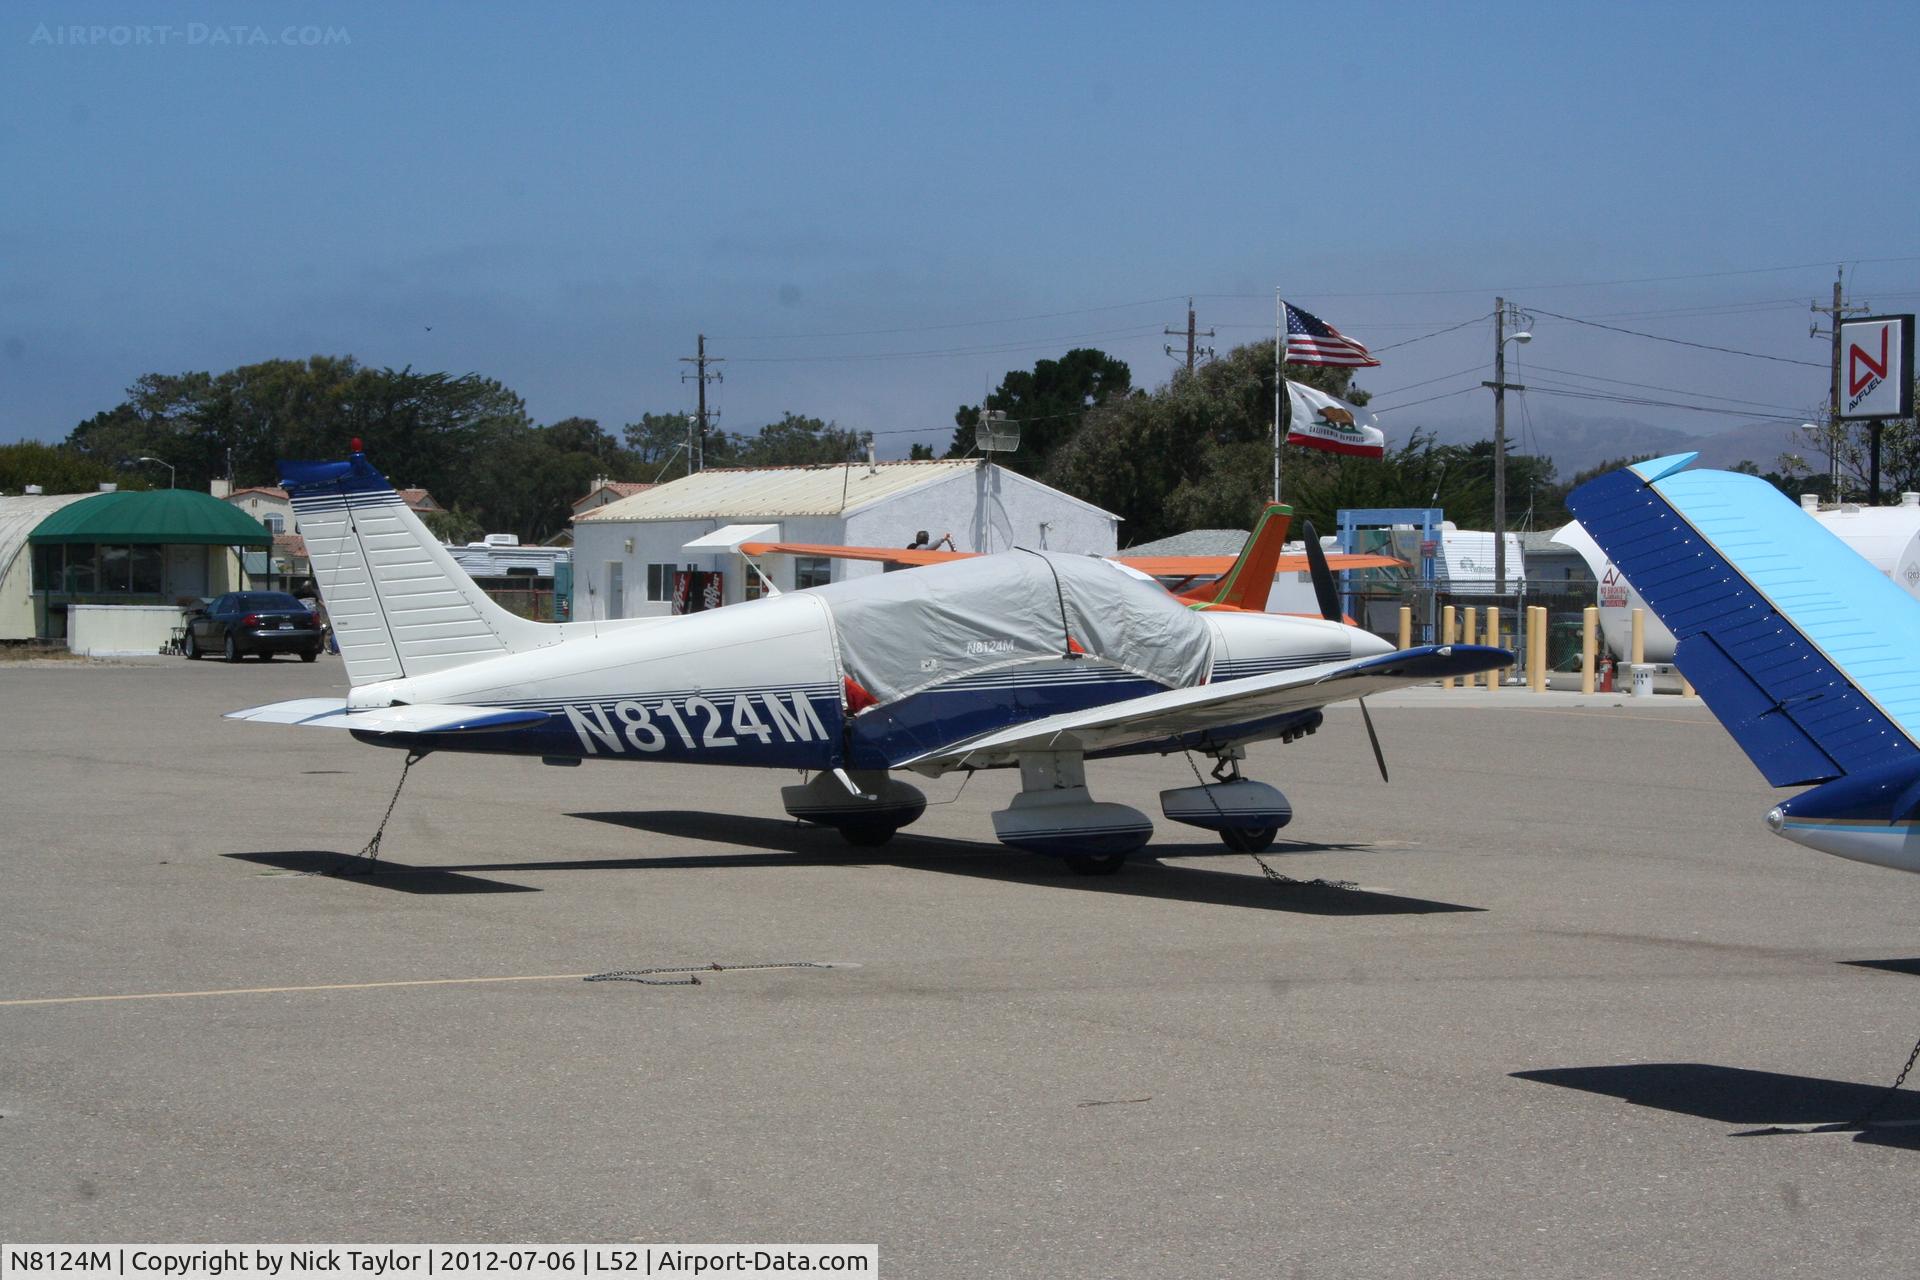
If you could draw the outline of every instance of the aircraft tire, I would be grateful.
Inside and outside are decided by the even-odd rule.
[[[1277,835],[1277,827],[1257,828],[1227,828],[1219,831],[1223,842],[1229,849],[1237,852],[1250,853],[1262,852],[1272,845]]]
[[[1117,873],[1127,860],[1127,854],[1110,853],[1106,854],[1065,854],[1064,861],[1073,874],[1091,876],[1096,875],[1109,875]]]
[[[884,846],[892,840],[898,828],[889,824],[870,822],[845,823],[838,828],[841,834],[850,845],[863,848]]]

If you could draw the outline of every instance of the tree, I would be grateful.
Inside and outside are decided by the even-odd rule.
[[[1196,527],[1248,527],[1268,495],[1272,462],[1273,342],[1238,347],[1222,359],[1177,376],[1162,388],[1113,397],[1086,412],[1078,430],[1051,457],[1042,478],[1051,484],[1124,517],[1128,541],[1139,542]],[[1351,385],[1352,370],[1288,366],[1287,377],[1361,404],[1367,394]],[[1290,475],[1315,464],[1306,450],[1290,449],[1287,460]]]
[[[0,446],[0,493],[18,495],[30,484],[40,485],[47,494],[87,492],[96,489],[101,482],[112,482],[124,489],[146,489],[154,486],[154,477],[143,473],[144,469],[125,470],[89,456],[65,445],[52,445],[35,441],[23,441]]]
[[[909,460],[932,460],[934,456],[932,446],[917,442],[910,445]]]
[[[771,466],[842,463],[863,455],[865,438],[859,433],[838,427],[835,423],[786,411],[778,422],[767,424],[754,436],[736,441],[737,466]]]
[[[1010,420],[1019,422],[1022,440],[1018,451],[998,457],[997,462],[1024,474],[1040,476],[1061,446],[1079,432],[1089,411],[1108,404],[1132,390],[1129,365],[1096,349],[1076,348],[1058,360],[1039,360],[1031,371],[1010,370],[982,405],[962,406],[955,413],[956,429],[946,457],[966,457],[974,451],[976,430],[983,409],[1004,411]]]

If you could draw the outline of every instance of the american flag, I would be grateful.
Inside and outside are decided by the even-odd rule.
[[[1353,367],[1376,367],[1381,363],[1372,357],[1364,345],[1344,335],[1320,319],[1289,304],[1284,304],[1287,335],[1286,358],[1288,362],[1306,365]]]

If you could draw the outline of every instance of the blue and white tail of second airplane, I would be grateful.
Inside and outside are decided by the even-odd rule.
[[[1674,662],[1772,786],[1812,786],[1767,812],[1766,825],[1781,836],[1821,852],[1907,871],[1920,869],[1920,604],[1777,490],[1758,477],[1689,467],[1695,453],[1647,461],[1601,477],[1577,489],[1568,500],[1577,517],[1677,638]]]

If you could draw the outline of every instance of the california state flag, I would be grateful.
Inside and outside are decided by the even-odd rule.
[[[1304,385],[1289,381],[1287,385],[1291,414],[1286,438],[1289,443],[1337,453],[1380,459],[1385,453],[1385,437],[1369,411]]]

